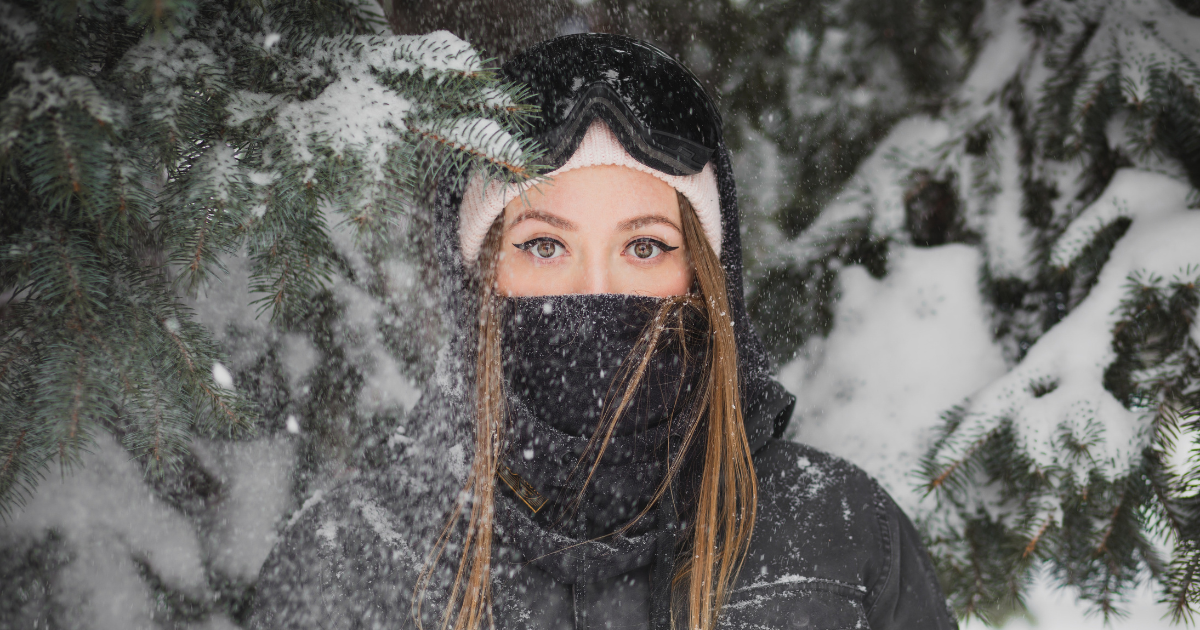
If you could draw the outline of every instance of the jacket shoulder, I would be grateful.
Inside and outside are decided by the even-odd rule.
[[[887,514],[883,490],[863,471],[849,462],[809,446],[784,440],[773,440],[755,454],[754,460],[759,486],[758,512],[750,553],[746,560],[747,577],[756,571],[755,581],[791,575],[805,575],[835,581],[857,590],[864,589],[874,567],[887,564]]]
[[[918,627],[946,630],[956,627],[934,574],[932,565],[915,528],[882,487],[856,465],[807,445],[775,439],[755,453],[754,462],[759,484],[758,513],[748,553],[728,606],[730,628],[770,627],[774,623],[786,624],[804,616],[816,627],[868,627],[878,630]]]

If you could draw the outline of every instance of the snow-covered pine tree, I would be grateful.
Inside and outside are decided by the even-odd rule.
[[[396,243],[399,226],[444,172],[482,164],[496,177],[518,180],[532,173],[537,153],[509,131],[527,114],[516,87],[505,84],[467,44],[444,32],[421,37],[387,37],[379,5],[351,0],[312,2],[172,1],[98,2],[1,2],[0,15],[0,259],[0,514],[11,514],[52,465],[68,470],[89,447],[96,432],[113,433],[150,473],[176,472],[194,436],[244,432],[266,413],[276,413],[269,387],[244,387],[236,394],[224,351],[188,305],[225,281],[226,266],[235,265],[248,290],[238,294],[277,330],[313,331],[333,277],[353,276],[354,256],[380,261],[411,243]],[[223,303],[214,308],[239,312],[249,305]],[[321,418],[339,417],[327,399]]]
[[[962,83],[937,109],[900,121],[838,195],[792,245],[780,249],[801,278],[843,273],[847,263],[862,264],[885,284],[899,264],[911,280],[916,260],[977,263],[979,287],[1008,370],[944,416],[915,480],[881,476],[925,529],[948,595],[960,613],[997,621],[1020,607],[1034,576],[1045,572],[1106,615],[1119,613],[1122,601],[1142,579],[1152,575],[1175,618],[1190,617],[1197,600],[1197,492],[1200,425],[1200,330],[1195,320],[1200,276],[1200,177],[1200,16],[1189,2],[1115,0],[1014,2],[988,1],[973,28],[982,45]],[[873,471],[877,454],[914,465],[916,453],[898,454],[906,445],[874,443],[870,451],[842,453]],[[828,367],[818,339],[805,348],[810,373]],[[922,317],[933,317],[941,297],[909,295],[924,305]],[[919,258],[944,243],[964,255]],[[916,445],[933,418],[906,428]],[[888,254],[855,261],[861,247]],[[808,439],[814,426],[800,418],[800,439]]]
[[[1200,574],[1197,444],[1200,428],[1200,331],[1195,325],[1200,276],[1200,194],[1200,15],[1184,2],[1040,2],[1021,17],[1025,46],[1020,61],[984,107],[966,108],[958,121],[963,135],[943,145],[938,180],[959,182],[1000,221],[1015,223],[985,231],[983,285],[995,309],[997,332],[1016,367],[946,416],[941,435],[922,464],[927,487],[942,505],[929,522],[942,572],[960,610],[984,616],[1019,601],[1035,567],[1041,563],[1107,616],[1119,611],[1121,601],[1144,575],[1154,576],[1175,619],[1192,617]],[[1019,208],[1019,216],[1000,217]]]

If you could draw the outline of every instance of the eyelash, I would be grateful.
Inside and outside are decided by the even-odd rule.
[[[661,241],[660,240],[648,237],[641,237],[629,243],[626,247],[627,248],[638,243],[645,242],[658,246],[664,253],[674,251],[680,248],[677,246],[670,246]]]
[[[558,247],[565,250],[565,245],[556,239],[548,237],[539,237],[520,243],[513,243],[513,246],[525,252],[529,252],[537,258],[547,260],[558,257],[562,254],[548,257],[542,257],[530,251],[536,246],[544,242],[552,243]],[[648,243],[659,248],[662,253],[669,253],[680,248],[677,246],[670,246],[657,239],[646,237],[642,237],[628,243],[624,249],[627,250],[637,244],[642,243]]]
[[[541,243],[546,242],[552,243],[563,250],[565,250],[565,245],[556,239],[548,237],[539,237],[520,243],[513,243],[514,247],[526,252],[528,252],[536,258],[543,260],[547,260],[559,257],[562,254],[558,254],[548,257],[542,257],[531,251],[535,246]]]
[[[659,254],[644,259],[640,259],[634,254],[633,258],[647,261],[656,258],[662,254],[677,250],[679,246],[669,246],[657,239],[646,237],[641,237],[627,244],[624,251],[629,252],[635,246],[641,243],[646,243],[652,245],[660,250]]]

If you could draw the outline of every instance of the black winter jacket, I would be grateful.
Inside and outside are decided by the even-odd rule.
[[[762,345],[750,324],[743,301],[741,248],[736,191],[727,150],[719,145],[713,157],[721,200],[723,242],[721,253],[735,329],[746,430],[759,483],[758,513],[749,551],[721,613],[720,627],[732,630],[795,628],[826,630],[857,628],[947,630],[956,627],[914,526],[876,482],[853,465],[812,448],[782,439],[795,399],[771,379]],[[465,480],[473,443],[472,330],[479,309],[458,248],[457,216],[464,180],[444,181],[432,210],[440,269],[440,291],[454,329],[419,404],[408,414],[402,434],[389,441],[391,462],[381,469],[365,471],[304,502],[261,570],[251,628],[321,630],[395,629],[416,627],[412,602],[417,580]],[[575,575],[606,577],[557,580],[508,543],[522,531],[503,532],[498,524],[493,554],[492,620],[499,629],[649,629],[661,618],[664,579],[655,580],[655,546],[624,554],[634,543],[616,536],[607,542],[575,541],[592,551]],[[431,575],[420,614],[424,628],[439,627],[444,601],[457,567],[460,526]],[[514,507],[516,498],[501,490],[496,497],[498,512]]]
[[[754,460],[760,483],[758,517],[748,556],[722,613],[721,627],[732,630],[869,628],[875,630],[923,629],[938,630],[955,628],[916,530],[879,485],[852,464],[801,444],[773,438],[755,453]],[[395,512],[396,497],[387,495],[395,487],[385,481],[360,479],[345,484],[302,512],[269,558],[261,574],[252,628],[352,630],[413,627],[410,600],[423,557],[404,534],[407,515]],[[560,584],[532,565],[526,565],[510,550],[499,548],[495,552],[493,616],[497,629],[648,629],[651,567],[640,567],[611,580],[589,585],[584,601],[576,602],[570,585]],[[439,619],[430,615],[424,626],[436,627]]]

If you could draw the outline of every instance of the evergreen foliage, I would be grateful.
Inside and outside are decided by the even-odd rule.
[[[1191,619],[1197,599],[1195,448],[1200,410],[1200,366],[1193,327],[1199,295],[1195,249],[1163,238],[1185,229],[1197,197],[1197,95],[1200,55],[1186,43],[1197,22],[1171,6],[1120,2],[1040,2],[1021,16],[1030,51],[1005,84],[990,95],[976,93],[947,119],[968,134],[951,136],[930,154],[934,170],[964,183],[965,219],[971,223],[971,199],[1019,198],[1020,222],[1007,229],[1027,249],[1014,252],[999,223],[984,223],[982,288],[993,306],[997,335],[1015,366],[1008,374],[944,417],[939,436],[922,463],[921,476],[936,505],[923,518],[948,592],[960,613],[996,622],[1020,607],[1035,571],[1042,565],[1106,617],[1120,614],[1126,595],[1147,575],[1156,580],[1175,620]],[[1014,203],[993,203],[983,206],[993,214],[1013,213]],[[1161,255],[1147,259],[1130,254],[1136,248],[1161,248]]]
[[[0,472],[0,515],[18,505],[53,464],[69,470],[97,430],[114,433],[152,474],[178,469],[193,435],[232,435],[253,430],[264,401],[236,392],[212,332],[196,321],[188,299],[223,281],[227,263],[243,261],[259,312],[284,329],[311,316],[313,301],[349,263],[334,244],[343,225],[367,250],[394,247],[395,230],[443,173],[484,164],[493,176],[517,181],[533,173],[537,153],[508,132],[527,114],[518,88],[500,83],[491,67],[463,42],[444,32],[424,37],[385,37],[378,7],[351,0],[316,2],[165,1],[123,2],[0,2],[0,175]]]

